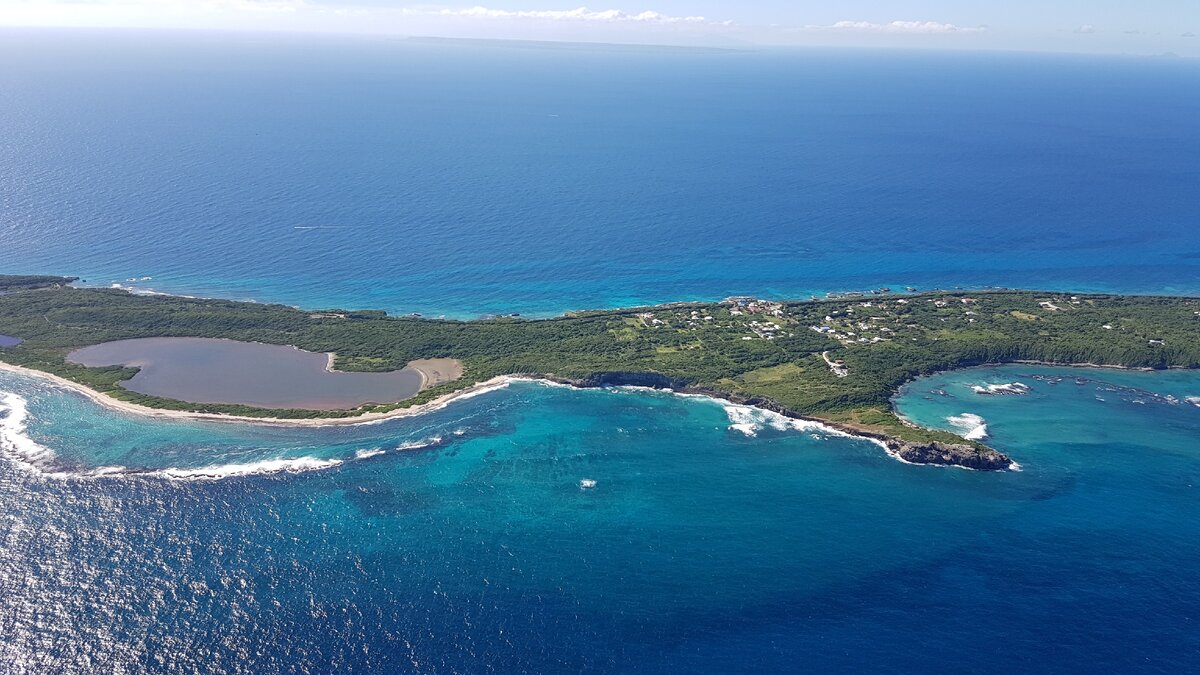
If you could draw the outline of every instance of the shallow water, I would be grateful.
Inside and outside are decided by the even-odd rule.
[[[623,671],[792,669],[800,662],[836,671],[878,668],[928,673],[932,654],[947,670],[1056,671],[1092,666],[1185,670],[1197,659],[1200,642],[1191,624],[1200,588],[1189,573],[1200,543],[1200,409],[1184,401],[1200,388],[1198,373],[1122,373],[1018,367],[948,374],[914,384],[899,403],[911,418],[950,429],[947,418],[969,412],[986,420],[993,443],[1023,464],[1022,472],[993,474],[900,464],[871,443],[790,428],[777,418],[700,399],[636,390],[577,390],[525,382],[462,401],[425,416],[371,425],[314,430],[145,420],[112,413],[79,396],[24,377],[0,374],[0,391],[19,394],[28,412],[26,433],[4,439],[26,438],[57,453],[34,468],[9,453],[0,463],[0,663],[52,669],[216,669],[228,672],[370,668],[420,672],[602,669]],[[1026,396],[980,397],[968,385],[1019,381],[1032,386]],[[296,473],[263,462],[300,459],[340,463]],[[96,468],[115,466],[150,473],[87,478]],[[230,466],[254,465],[259,474],[210,478]]]

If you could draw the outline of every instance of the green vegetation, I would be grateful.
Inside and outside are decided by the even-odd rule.
[[[582,312],[548,320],[492,319],[467,322],[388,317],[380,312],[304,311],[284,306],[157,296],[134,296],[118,290],[62,288],[60,280],[32,284],[0,276],[0,332],[25,339],[20,346],[0,350],[0,360],[54,373],[124,400],[157,407],[276,417],[332,417],[409,406],[502,374],[537,374],[577,380],[602,372],[655,372],[689,387],[742,399],[763,400],[803,415],[913,441],[952,440],[951,435],[904,426],[892,412],[889,399],[904,381],[940,370],[1016,360],[1105,364],[1147,368],[1200,367],[1200,299],[1057,294],[1033,292],[946,293],[899,296],[870,296],[781,304],[742,298],[707,304],[681,304],[639,309]],[[154,336],[218,337],[293,345],[312,351],[337,353],[337,366],[343,370],[392,371],[417,358],[451,357],[464,361],[467,375],[402,403],[350,411],[261,410],[239,406],[201,405],[142,396],[119,386],[136,371],[123,368],[89,369],[64,362],[73,348],[112,340]]]
[[[74,277],[65,277],[38,275],[0,275],[0,293],[22,290],[28,290],[68,284],[78,279]]]

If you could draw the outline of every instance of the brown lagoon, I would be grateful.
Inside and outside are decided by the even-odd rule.
[[[122,383],[125,388],[139,393],[190,402],[240,404],[266,408],[292,408],[327,410],[354,408],[369,403],[388,403],[403,400],[417,394],[428,381],[451,379],[458,364],[449,361],[437,363],[431,371],[429,364],[386,373],[355,373],[330,370],[330,355],[304,351],[293,347],[207,338],[144,338],[110,342],[82,348],[68,355],[68,361],[91,367],[124,365],[141,369],[134,377]]]

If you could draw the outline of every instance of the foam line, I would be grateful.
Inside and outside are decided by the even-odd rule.
[[[25,463],[37,466],[46,466],[56,457],[53,450],[38,443],[27,434],[28,407],[26,399],[17,394],[9,392],[0,392],[0,447],[5,452]]]
[[[948,417],[946,421],[960,431],[960,435],[967,440],[982,440],[988,436],[988,430],[986,422],[983,418],[978,415],[968,413],[964,413],[960,415]]]

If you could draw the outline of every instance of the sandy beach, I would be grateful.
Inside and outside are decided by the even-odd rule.
[[[446,358],[438,359],[421,359],[412,361],[407,364],[406,368],[417,371],[422,377],[421,390],[444,384],[462,377],[464,370],[462,363],[456,359]]]
[[[377,423],[392,419],[421,415],[440,409],[457,399],[466,398],[506,386],[519,378],[511,376],[498,376],[437,398],[422,404],[381,413],[366,413],[353,417],[314,419],[293,419],[244,416],[158,409],[122,401],[56,375],[0,361],[0,370],[48,380],[60,386],[73,390],[110,409],[125,413],[160,419],[244,423],[278,426],[314,427],[356,425]]]

